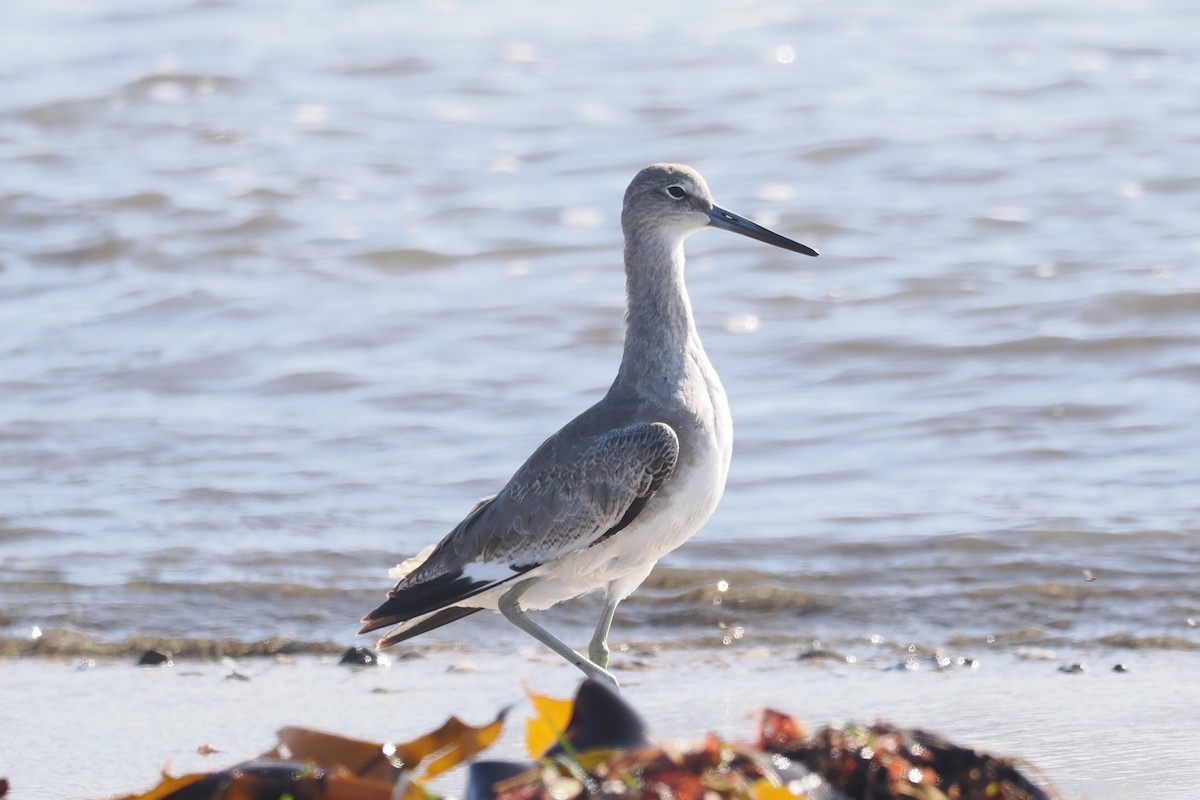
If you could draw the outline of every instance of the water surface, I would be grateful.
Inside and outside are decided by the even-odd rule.
[[[737,443],[726,499],[707,527],[622,607],[613,636],[630,647],[762,646],[793,653],[814,639],[851,650],[877,638],[893,661],[908,649],[1052,648],[1063,659],[1130,648],[1193,651],[1200,646],[1200,481],[1200,225],[1200,9],[1189,3],[768,3],[617,4],[549,16],[541,4],[404,3],[10,2],[0,66],[0,637],[7,652],[134,652],[148,636],[265,649],[279,637],[310,647],[343,647],[388,586],[387,567],[444,535],[479,496],[495,491],[543,438],[603,393],[615,371],[622,341],[621,192],[640,166],[666,159],[698,166],[723,205],[822,250],[816,261],[708,231],[689,239],[689,285],[703,339],[731,397]],[[481,614],[433,636],[430,644],[520,642],[520,633]],[[548,625],[584,642],[597,606],[588,600],[549,612]]]

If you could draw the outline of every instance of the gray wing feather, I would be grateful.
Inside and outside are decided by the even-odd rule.
[[[473,563],[508,564],[517,573],[585,548],[604,537],[612,528],[628,524],[627,512],[637,511],[673,472],[679,453],[679,440],[673,429],[663,422],[639,423],[584,439],[573,437],[550,437],[495,497],[475,509],[403,583],[418,584]]]

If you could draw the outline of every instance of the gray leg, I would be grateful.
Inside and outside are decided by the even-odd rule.
[[[610,589],[606,592],[603,610],[589,647],[589,655],[592,662],[603,668],[607,668],[610,652],[607,640],[608,635],[619,600]]]
[[[522,594],[532,585],[533,581],[529,580],[517,584],[502,595],[498,603],[499,610],[509,621],[551,649],[593,679],[607,682],[615,688],[620,688],[616,678],[604,668],[583,657],[531,619],[525,613],[520,607],[519,601]]]

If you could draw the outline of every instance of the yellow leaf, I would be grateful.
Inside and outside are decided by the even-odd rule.
[[[393,759],[400,762],[404,770],[412,771],[427,759],[431,759],[424,777],[427,779],[451,768],[481,751],[492,744],[498,736],[506,713],[505,709],[489,724],[477,727],[465,723],[453,715],[441,727],[418,738],[402,744],[390,745],[384,748]]]
[[[378,742],[356,739],[318,730],[289,726],[277,731],[278,745],[262,755],[266,758],[315,763],[327,768],[341,767],[356,776],[391,783],[395,781],[400,772],[385,755],[382,745]]]
[[[502,711],[494,721],[482,726],[471,726],[453,715],[439,728],[408,742],[388,745],[350,738],[315,730],[291,727],[279,730],[279,745],[264,756],[319,764],[324,767],[340,767],[357,776],[393,784],[403,772],[411,772],[428,760],[422,780],[428,780],[471,758],[494,743],[500,734],[506,712]]]
[[[506,711],[502,711],[493,722],[485,726],[475,727],[463,723],[456,717],[451,717],[444,727],[435,733],[441,734],[448,729],[452,729],[445,736],[451,739],[448,747],[436,753],[434,758],[427,766],[421,781],[427,781],[469,759],[493,744],[500,735]]]
[[[574,703],[571,699],[562,700],[532,693],[526,684],[525,692],[533,707],[535,715],[526,718],[526,743],[530,758],[540,758],[550,747],[559,742],[571,718]]]
[[[805,796],[794,794],[784,786],[775,784],[765,778],[761,778],[752,785],[750,793],[752,800],[798,800],[805,800]]]

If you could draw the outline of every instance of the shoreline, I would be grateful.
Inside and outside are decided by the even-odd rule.
[[[22,800],[100,798],[149,790],[165,765],[172,774],[214,770],[251,758],[271,747],[276,729],[295,724],[383,742],[417,737],[455,715],[477,724],[512,704],[505,731],[489,757],[520,758],[525,703],[522,682],[538,693],[571,697],[581,678],[573,668],[531,647],[507,654],[449,649],[373,667],[339,667],[336,657],[255,658],[214,661],[179,660],[172,667],[140,667],[106,658],[81,668],[79,660],[35,658],[1,659],[0,705],[7,719],[0,729],[0,773]],[[1024,759],[1047,777],[1066,799],[1114,800],[1140,795],[1150,787],[1163,796],[1185,796],[1200,782],[1200,767],[1192,757],[1200,725],[1187,710],[1200,707],[1200,681],[1194,680],[1195,658],[1183,653],[1129,652],[1127,673],[1114,672],[1102,661],[1076,675],[1060,672],[1056,663],[992,655],[975,668],[892,670],[813,659],[804,661],[745,650],[734,660],[700,652],[674,653],[641,669],[620,671],[624,694],[646,719],[655,739],[697,739],[710,730],[730,740],[750,740],[753,712],[768,706],[794,715],[809,725],[886,722],[927,729],[969,747]],[[460,794],[462,776],[456,772],[440,780],[436,791]],[[197,751],[205,745],[216,752],[206,756]]]

